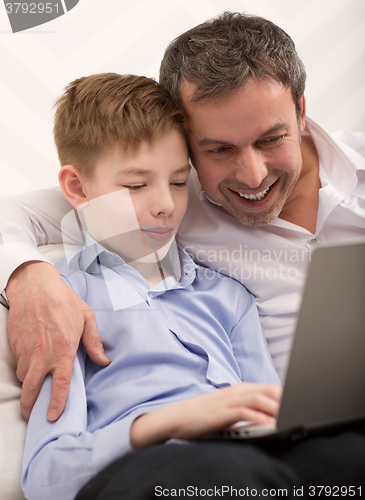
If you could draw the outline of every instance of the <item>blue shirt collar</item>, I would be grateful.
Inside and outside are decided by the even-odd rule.
[[[98,274],[101,270],[101,266],[111,269],[118,268],[119,274],[125,265],[125,271],[132,269],[121,257],[105,248],[87,233],[85,235],[85,245],[83,249],[75,254],[71,259],[72,267],[77,267],[77,269],[90,274]],[[198,266],[184,249],[174,240],[166,257],[171,260],[171,264],[175,274],[179,279],[168,278],[164,281],[170,282],[171,288],[176,288],[179,284],[182,288],[191,285],[194,281],[196,277],[196,273]],[[152,289],[157,292],[161,288],[159,283]],[[166,284],[163,284],[163,291],[166,291]]]

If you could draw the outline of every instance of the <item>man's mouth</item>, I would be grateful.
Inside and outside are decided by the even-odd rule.
[[[255,193],[248,193],[242,192],[238,190],[229,188],[232,192],[239,196],[242,201],[243,202],[248,204],[248,207],[251,203],[260,205],[265,204],[271,199],[271,195],[275,192],[275,188],[277,184],[277,180],[275,182],[266,188],[259,192]]]
[[[267,188],[260,192],[255,194],[246,194],[238,192],[239,196],[248,200],[260,200],[264,198],[267,194],[269,191],[270,187]]]

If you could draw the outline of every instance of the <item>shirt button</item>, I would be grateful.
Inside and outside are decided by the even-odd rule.
[[[311,243],[314,244],[318,244],[319,243],[319,239],[317,237],[312,239],[311,238]]]

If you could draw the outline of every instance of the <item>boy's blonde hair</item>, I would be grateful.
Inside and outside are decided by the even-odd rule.
[[[68,85],[64,94],[55,104],[56,108],[54,127],[54,137],[61,165],[73,164],[85,178],[92,175],[95,163],[98,158],[105,150],[116,145],[120,146],[124,151],[135,150],[145,140],[150,142],[175,127],[185,133],[185,119],[183,113],[176,106],[167,92],[154,80],[146,77],[131,75],[121,75],[113,73],[104,73],[78,79]]]

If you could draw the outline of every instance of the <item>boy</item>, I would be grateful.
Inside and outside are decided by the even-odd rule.
[[[62,167],[58,178],[64,194],[75,208],[76,217],[84,236],[84,248],[57,264],[63,279],[94,309],[99,333],[111,362],[109,366],[102,368],[89,359],[81,345],[74,366],[70,393],[64,413],[57,422],[50,423],[45,417],[52,386],[51,375],[47,378],[30,418],[24,456],[23,489],[28,499],[73,499],[85,484],[101,470],[125,454],[175,438],[188,440],[228,426],[241,419],[273,424],[279,403],[280,387],[261,329],[253,297],[238,282],[196,265],[174,239],[187,206],[187,181],[190,169],[185,135],[184,118],[165,91],[153,80],[143,77],[103,74],[74,80],[57,103],[54,131],[56,143]]]

